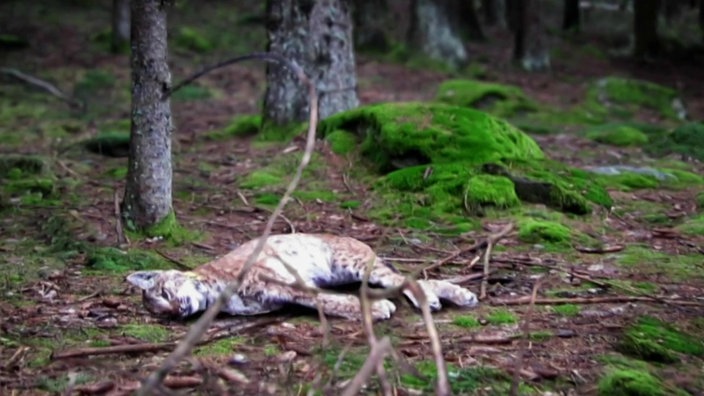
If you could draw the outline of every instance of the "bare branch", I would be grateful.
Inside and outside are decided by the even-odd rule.
[[[371,347],[370,354],[363,365],[349,384],[343,391],[341,396],[353,396],[358,395],[362,387],[368,380],[373,372],[378,366],[379,362],[383,361],[383,358],[391,351],[391,343],[388,337],[384,337],[378,342],[374,343]]]
[[[41,89],[69,104],[70,106],[78,108],[83,108],[84,104],[78,100],[67,95],[60,90],[55,85],[31,75],[24,73],[19,70],[11,68],[0,68],[0,73],[7,74],[17,79]]]

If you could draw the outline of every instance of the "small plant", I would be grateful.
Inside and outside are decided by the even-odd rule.
[[[566,304],[562,305],[558,305],[553,307],[553,311],[558,314],[562,316],[570,317],[577,316],[580,312],[580,308],[578,305],[572,304]]]
[[[473,316],[467,315],[460,315],[453,318],[453,324],[454,324],[460,327],[467,328],[475,328],[480,326],[480,321]]]
[[[488,322],[493,325],[497,325],[514,324],[518,322],[517,316],[512,312],[508,310],[504,309],[498,309],[489,314],[487,318]]]

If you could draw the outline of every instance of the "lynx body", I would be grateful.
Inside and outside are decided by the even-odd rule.
[[[371,266],[369,284],[385,288],[401,286],[406,278],[384,264],[368,245],[353,238],[322,234],[288,234],[270,236],[254,265],[246,275],[236,292],[222,311],[232,315],[257,315],[277,310],[288,304],[296,304],[313,308],[320,306],[325,314],[357,320],[361,315],[359,298],[353,295],[332,293],[324,291],[314,294],[292,285],[299,279],[311,288],[327,288],[362,281],[367,266]],[[254,250],[258,240],[254,239],[243,244],[226,255],[188,272],[175,270],[159,271],[138,271],[128,276],[125,280],[143,290],[143,302],[147,310],[156,315],[166,315],[184,318],[206,309],[213,304],[227,284],[235,279]],[[418,280],[432,310],[441,309],[440,299],[447,300],[459,306],[470,307],[477,304],[477,298],[471,291],[445,281],[437,280]],[[383,299],[372,302],[372,315],[375,320],[389,319],[397,308],[391,301]],[[402,291],[417,308],[418,303],[409,290]]]

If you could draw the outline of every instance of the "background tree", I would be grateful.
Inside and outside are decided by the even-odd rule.
[[[514,32],[514,50],[513,55],[515,61],[519,62],[524,69],[530,71],[538,71],[550,68],[550,60],[545,29],[540,13],[540,0],[528,0],[514,1],[511,2],[513,7],[512,14],[515,23]]]
[[[660,6],[660,0],[639,0],[634,2],[634,17],[633,21],[634,33],[634,55],[639,56],[652,55],[658,53],[660,45],[658,34],[658,13]]]
[[[130,0],[113,0],[112,13],[111,51],[114,53],[120,52],[128,46],[130,41]]]
[[[455,68],[463,67],[468,61],[468,56],[461,33],[457,28],[459,17],[450,16],[449,0],[412,0],[410,13],[411,19],[408,32],[408,40],[412,48],[420,51],[432,59],[441,61]]]
[[[390,47],[390,41],[384,29],[388,27],[390,20],[388,4],[386,0],[356,0],[354,4],[353,14],[354,26],[353,30],[355,47],[359,49],[374,51],[387,51]]]
[[[564,0],[563,4],[563,22],[562,26],[563,30],[570,30],[579,31],[580,27],[580,0]]]
[[[279,53],[297,62],[315,82],[320,96],[319,105],[319,112],[321,119],[342,111],[354,108],[359,104],[356,92],[356,72],[352,32],[351,5],[349,0],[268,0],[266,4],[268,41],[268,51]],[[263,114],[264,122],[280,125],[307,120],[308,106],[307,92],[289,71],[276,65],[268,65],[267,70],[267,89],[265,95]]]
[[[158,224],[172,214],[172,172],[171,149],[172,118],[169,99],[161,99],[172,83],[167,60],[167,17],[164,0],[131,0],[132,25],[131,34],[132,102],[131,107],[131,129],[130,152],[126,185],[122,209],[123,215],[128,224],[138,229],[148,229]]]
[[[484,20],[484,23],[488,26],[493,26],[499,23],[499,15],[501,15],[502,11],[503,0],[481,0],[481,9]]]

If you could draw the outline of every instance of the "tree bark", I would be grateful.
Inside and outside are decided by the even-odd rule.
[[[130,152],[126,187],[122,210],[128,226],[138,229],[146,229],[157,224],[166,218],[172,211],[172,178],[171,145],[172,119],[169,99],[162,100],[163,95],[171,86],[171,77],[167,61],[167,15],[163,0],[131,0],[132,25],[131,34],[132,99]]]
[[[528,71],[541,71],[550,68],[550,60],[547,42],[547,37],[540,13],[540,0],[520,0],[516,6],[517,15],[515,20],[516,24],[514,34],[514,60],[520,63],[523,68]]]
[[[411,21],[408,34],[410,45],[432,59],[441,61],[455,68],[460,68],[468,62],[468,56],[464,44],[452,18],[447,13],[448,9],[447,4],[444,0],[412,0],[411,5]]]
[[[580,29],[580,0],[564,0],[563,4],[563,30],[573,30],[578,32]]]
[[[359,103],[356,92],[356,74],[353,42],[350,0],[267,0],[268,51],[280,53],[297,62],[315,82],[319,93],[319,117],[323,119],[333,114],[357,107]],[[276,125],[281,125],[308,120],[308,99],[306,90],[290,71],[277,65],[267,65],[267,90],[265,96],[263,115],[264,122]]]
[[[657,27],[658,23],[658,11],[660,7],[660,0],[638,0],[634,2],[634,38],[635,42],[634,51],[634,55],[638,56],[651,55],[657,54],[660,45],[659,41]]]
[[[112,19],[111,50],[114,54],[120,52],[127,47],[130,41],[130,0],[113,0]]]

